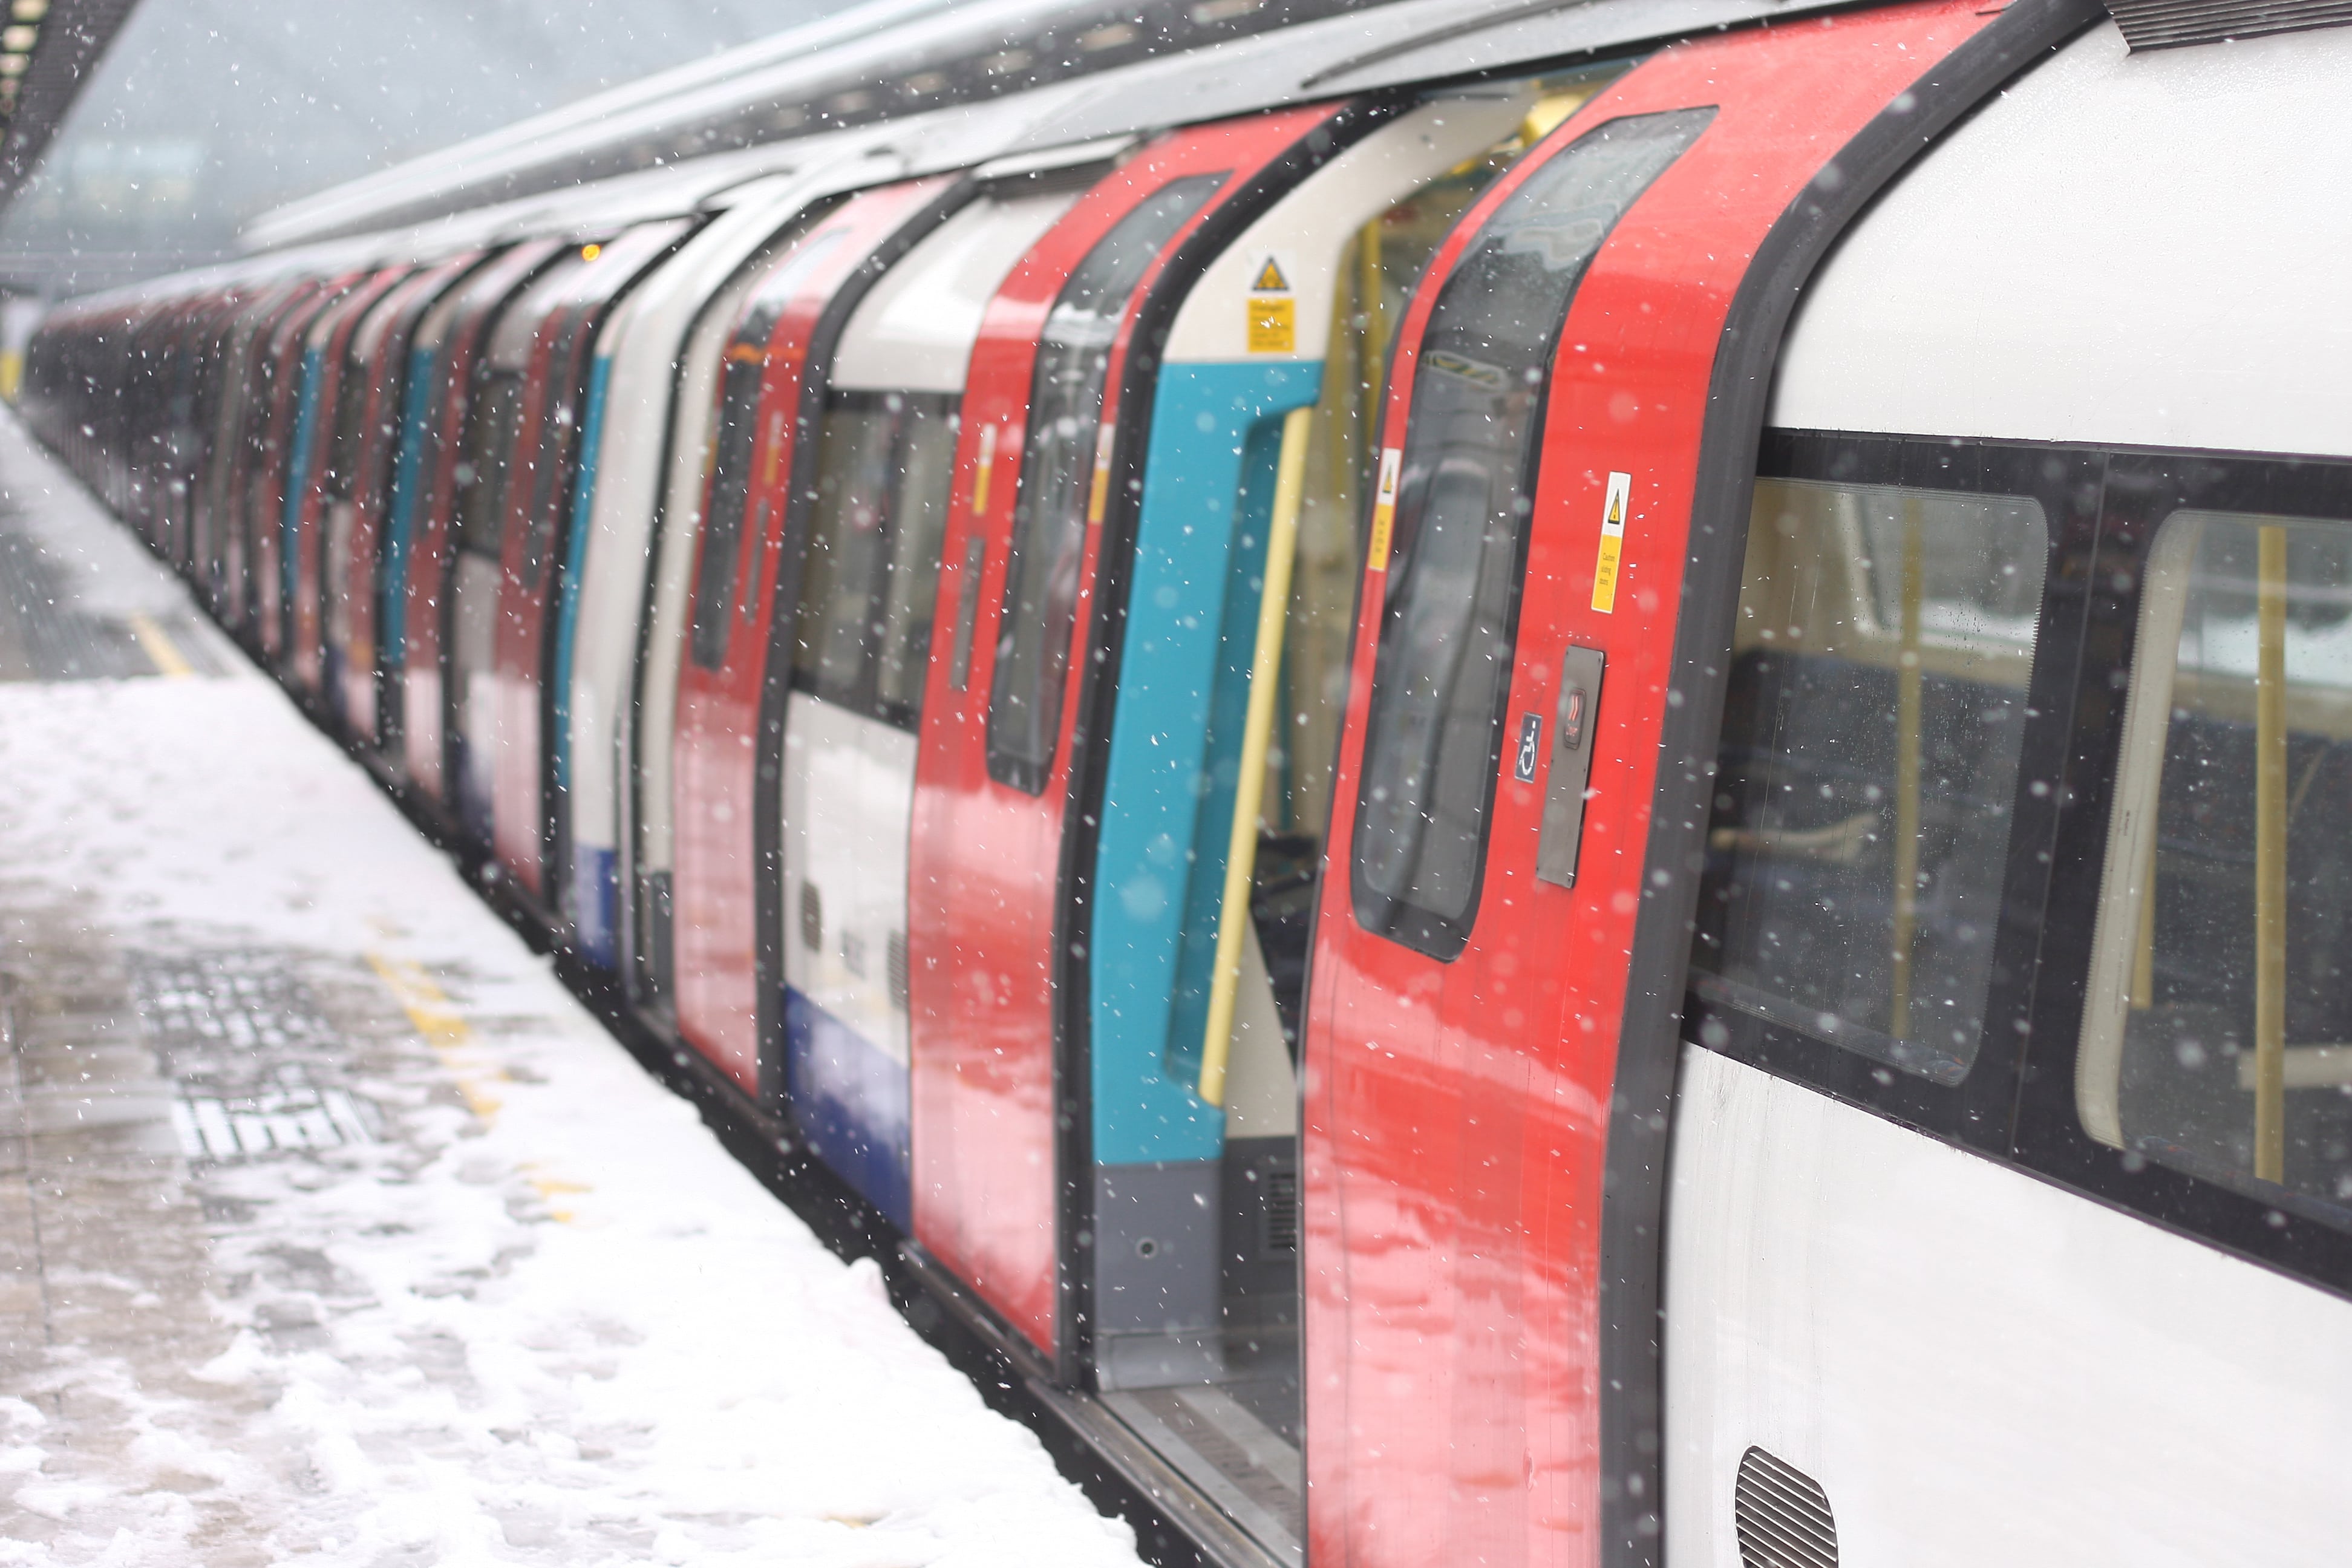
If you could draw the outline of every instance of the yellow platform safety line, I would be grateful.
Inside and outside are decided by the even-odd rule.
[[[193,674],[193,668],[169,637],[152,619],[144,614],[133,614],[128,617],[128,626],[159,675],[168,678],[184,678]]]
[[[1265,772],[1276,713],[1277,677],[1286,620],[1313,411],[1311,406],[1292,411],[1284,422],[1238,781],[1230,837],[1199,1083],[1199,1096],[1211,1106],[1223,1106],[1254,874]]]
[[[452,1076],[469,1111],[486,1126],[494,1123],[502,1104],[488,1085],[509,1078],[503,1068],[481,1063],[471,1027],[423,967],[411,960],[392,958],[375,951],[367,952],[367,961],[402,1005],[412,1025]],[[545,1173],[534,1161],[521,1166],[527,1181],[547,1205],[550,1216],[560,1223],[572,1224],[575,1216],[559,1200],[592,1191],[589,1186]]]
[[[593,1190],[588,1185],[544,1174],[536,1163],[526,1163],[524,1168],[529,1183],[547,1205],[550,1216],[561,1224],[572,1224],[575,1218],[573,1211],[559,1205],[559,1199],[585,1194]]]
[[[366,955],[371,966],[394,994],[415,1027],[453,1077],[469,1110],[487,1125],[495,1121],[501,1104],[487,1085],[506,1076],[501,1068],[484,1071],[474,1054],[474,1037],[469,1026],[422,967],[410,960],[391,958],[373,951]]]

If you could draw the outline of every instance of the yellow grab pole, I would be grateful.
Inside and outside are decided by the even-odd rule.
[[[1264,584],[1213,960],[1213,981],[1202,1047],[1199,1095],[1209,1105],[1223,1106],[1245,934],[1247,931],[1265,778],[1276,714],[1278,671],[1285,632],[1313,409],[1294,409],[1284,423],[1264,574]]]
[[[1920,625],[1924,586],[1923,505],[1916,496],[1905,500],[1898,694],[1894,909],[1891,959],[1892,993],[1889,1032],[1896,1039],[1907,1038],[1917,885],[1922,700],[1920,647]]]
[[[2255,920],[2256,931],[2254,1058],[2255,1125],[2254,1173],[2260,1179],[2283,1183],[2284,1134],[2284,1014],[2286,963],[2287,748],[2285,644],[2287,553],[2285,530],[2274,524],[2259,529],[2257,612]]]

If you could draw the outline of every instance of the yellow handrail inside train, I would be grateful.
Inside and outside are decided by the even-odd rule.
[[[2284,1183],[2288,741],[2285,644],[2288,565],[2286,530],[2266,523],[2258,533],[2256,731],[2254,1128],[2254,1173],[2258,1179]]]
[[[1901,639],[1897,675],[1898,710],[1894,907],[1890,973],[1892,992],[1888,1033],[1897,1040],[1908,1038],[1918,881],[1922,700],[1921,624],[1924,593],[1924,521],[1922,501],[1915,495],[1905,498],[1901,592]]]
[[[1277,680],[1304,488],[1312,407],[1291,411],[1284,424],[1264,575],[1264,584],[1214,954],[1212,986],[1202,1047],[1199,1094],[1210,1106],[1223,1106],[1245,933],[1248,928],[1265,772],[1276,708]]]

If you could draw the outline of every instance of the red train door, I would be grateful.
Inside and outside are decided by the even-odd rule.
[[[799,584],[799,541],[785,531],[824,403],[824,365],[843,321],[876,272],[878,248],[929,226],[913,221],[946,198],[955,181],[946,175],[880,187],[851,197],[799,241],[753,294],[730,342],[721,373],[718,432],[693,578],[686,656],[679,668],[673,746],[676,837],[674,951],[679,1036],[763,1100],[781,1093],[781,960],[775,945],[780,906],[782,700]]]
[[[408,781],[426,801],[446,804],[445,658],[456,512],[465,485],[475,366],[504,304],[565,246],[556,239],[538,239],[520,243],[487,265],[427,314],[418,331],[420,355],[412,353],[412,374],[431,374],[436,406],[425,421],[417,493],[404,539],[388,541],[401,564],[397,578],[386,584],[387,596],[397,595],[400,608],[398,636],[387,637],[387,674],[397,672],[401,748]]]
[[[1813,18],[1666,48],[1593,99],[1473,206],[1426,272],[1397,339],[1316,944],[1305,1070],[1307,1394],[1311,1551],[1323,1564],[1652,1562],[1659,1557],[1658,1305],[1663,1160],[1699,851],[1764,391],[1794,290],[1838,228],[1926,140],[2081,18],[2075,6],[1947,1]]]
[[[912,1199],[917,1239],[1068,1375],[1076,1369],[1075,1320],[1062,1299],[1076,1270],[1064,1268],[1066,1182],[1091,1179],[1066,1152],[1060,1129],[1085,1115],[1076,1100],[1061,1108],[1058,994],[1071,938],[1065,879],[1073,742],[1097,627],[1091,613],[1102,522],[1116,479],[1139,464],[1149,394],[1129,373],[1135,328],[1179,247],[1213,216],[1254,209],[1266,166],[1301,148],[1338,110],[1319,105],[1167,134],[1093,186],[1015,268],[988,310],[971,364],[939,604],[919,747],[909,868]]]
[[[691,227],[688,219],[673,219],[639,226],[595,247],[566,286],[566,297],[539,326],[514,457],[517,469],[508,488],[493,658],[494,727],[492,842],[497,858],[530,898],[546,903],[543,872],[552,817],[552,782],[544,739],[548,712],[549,612],[558,574],[567,568],[560,555],[581,459],[580,439],[587,411],[588,371],[597,332],[614,301]]]

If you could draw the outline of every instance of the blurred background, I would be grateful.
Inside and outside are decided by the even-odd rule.
[[[103,54],[26,184],[0,214],[0,292],[40,298],[86,292],[216,260],[233,253],[239,226],[265,209],[615,85],[843,10],[842,0],[141,0]]]

